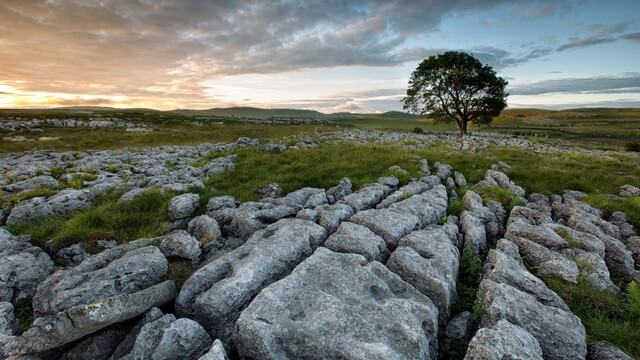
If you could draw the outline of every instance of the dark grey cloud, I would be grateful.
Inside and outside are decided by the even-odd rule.
[[[529,84],[510,87],[506,90],[512,95],[537,95],[553,93],[625,93],[629,92],[634,93],[640,93],[640,73],[629,73],[616,76],[606,76],[590,78],[570,78],[541,81]]]
[[[631,33],[621,36],[622,39],[631,41],[635,43],[640,43],[640,32],[634,32],[636,33]]]

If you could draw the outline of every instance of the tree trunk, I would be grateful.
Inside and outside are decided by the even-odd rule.
[[[460,136],[463,136],[467,134],[467,129],[468,121],[467,121],[463,119],[463,120],[460,121],[458,125],[459,125]]]

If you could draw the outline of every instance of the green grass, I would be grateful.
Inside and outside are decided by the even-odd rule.
[[[156,190],[151,190],[144,193],[129,205],[123,205],[116,203],[120,193],[116,193],[99,197],[92,208],[73,214],[65,218],[50,218],[27,221],[10,226],[9,230],[13,233],[25,233],[29,235],[34,243],[42,245],[50,239],[55,250],[69,246],[75,243],[81,243],[87,251],[95,252],[99,250],[97,246],[97,240],[105,239],[109,240],[113,239],[121,243],[145,237],[152,237],[166,234],[168,230],[167,221],[167,204],[174,194],[167,192],[163,193]]]
[[[257,198],[252,189],[256,186],[277,182],[286,193],[305,187],[329,188],[338,184],[343,177],[349,177],[356,189],[363,184],[375,182],[379,176],[395,175],[405,184],[411,176],[387,170],[391,165],[398,165],[415,175],[420,168],[416,158],[409,152],[401,151],[395,146],[385,145],[324,144],[315,149],[305,149],[274,154],[248,149],[239,151],[235,169],[229,171],[219,176],[214,176],[205,183],[207,188],[214,187],[216,191],[207,193],[205,197],[216,195],[232,195],[242,201],[256,200]]]
[[[587,331],[588,342],[606,341],[620,348],[633,358],[640,358],[640,317],[634,316],[628,310],[629,300],[627,294],[617,295],[598,288],[580,276],[577,284],[570,283],[557,279],[547,280],[547,285],[554,291],[560,295],[570,308],[581,320]]]
[[[14,315],[19,324],[19,333],[21,334],[30,328],[34,320],[34,315],[32,303],[32,298],[26,298],[16,302],[14,306]]]
[[[640,230],[640,197],[626,197],[621,200],[617,200],[604,194],[592,194],[581,200],[601,210],[605,213],[605,218],[609,217],[613,211],[621,211],[626,214],[630,224],[636,229],[636,231]]]

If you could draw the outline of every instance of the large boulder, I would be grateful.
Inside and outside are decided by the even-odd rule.
[[[450,315],[450,308],[456,297],[456,286],[459,264],[459,250],[452,242],[448,235],[441,229],[431,229],[414,232],[402,238],[396,251],[392,253],[386,265],[390,270],[397,274],[405,281],[412,285],[419,291],[431,299],[438,308],[440,324],[444,326]]]
[[[337,186],[331,188],[326,191],[326,195],[330,204],[332,204],[342,199],[353,192],[352,189],[352,183],[349,178],[343,178]]]
[[[27,238],[14,236],[4,229],[0,229],[0,302],[16,302],[20,300],[32,297],[36,292],[38,284],[45,280],[54,271],[54,264],[48,255],[41,249],[30,244]]]
[[[86,209],[91,206],[94,196],[89,190],[84,190],[66,189],[61,191],[57,194],[47,199],[42,197],[38,197],[28,200],[22,202],[13,208],[6,221],[7,226],[23,221],[56,216],[64,216],[74,212]]]
[[[209,349],[212,341],[203,327],[193,320],[185,318],[177,319],[171,314],[167,314],[158,319],[148,322],[141,328],[130,353],[120,358],[123,360],[146,359],[162,360],[185,359],[195,360],[206,353]]]
[[[584,359],[587,353],[586,344],[586,331],[579,318],[571,313],[556,307],[543,305],[533,296],[504,283],[497,283],[486,278],[480,283],[478,297],[483,300],[486,307],[486,313],[481,323],[482,327],[493,327],[501,320],[505,320],[524,329],[532,335],[539,343],[543,353],[543,357],[549,359]]]
[[[178,258],[190,260],[196,262],[198,261],[201,254],[200,243],[197,239],[184,230],[176,230],[163,237],[158,248],[164,253],[164,255],[170,258]]]
[[[14,355],[34,353],[56,348],[82,338],[116,323],[122,322],[138,316],[155,306],[161,306],[173,300],[176,294],[176,288],[173,281],[169,280],[134,293],[109,297],[86,304],[74,306],[55,314],[37,318],[34,322],[32,327],[19,337],[10,340],[4,349],[8,355]]]
[[[53,189],[57,189],[60,185],[58,181],[54,178],[50,176],[46,175],[41,175],[30,178],[8,185],[2,186],[3,192],[7,194],[16,194],[25,191],[33,190],[39,188]]]
[[[233,326],[241,310],[245,308],[252,298],[265,287],[290,273],[294,267],[311,254],[326,239],[326,231],[323,227],[308,221],[297,219],[283,219],[257,232],[242,246],[220,257],[196,271],[184,284],[176,302],[176,309],[179,314],[195,319],[205,327],[209,333],[228,344],[230,340]]]
[[[461,212],[460,221],[460,225],[461,231],[464,235],[464,247],[470,249],[474,255],[477,255],[486,249],[487,241],[486,229],[480,217],[474,212],[466,210]]]
[[[390,205],[389,209],[403,214],[416,216],[420,219],[420,228],[439,222],[445,216],[448,202],[447,189],[442,185],[435,185],[429,190],[413,196],[406,199]]]
[[[193,216],[198,209],[200,202],[200,198],[199,194],[191,193],[179,195],[171,199],[169,203],[167,208],[169,217],[172,220],[179,220],[189,218]]]
[[[493,327],[480,329],[472,339],[467,349],[464,360],[490,360],[519,359],[542,360],[543,356],[542,350],[537,340],[528,332],[522,328],[512,324],[506,320],[499,320]]]
[[[345,196],[341,201],[350,206],[357,212],[375,207],[379,203],[388,195],[393,191],[387,186],[379,184],[373,184],[361,188],[361,189],[354,193]]]
[[[159,249],[154,246],[135,247],[145,245],[147,241],[121,245],[105,251],[90,258],[73,268],[56,272],[39,285],[33,300],[34,311],[37,316],[51,315],[75,306],[85,305],[97,300],[108,298],[113,296],[129,294],[145,289],[159,282],[168,270],[168,262]]]
[[[231,220],[230,227],[231,232],[236,236],[243,239],[248,239],[252,234],[261,229],[265,228],[269,224],[273,223],[283,218],[296,215],[297,209],[286,205],[275,205],[271,203],[261,202],[248,202],[242,204],[234,210]]]
[[[194,218],[188,223],[187,231],[196,238],[203,244],[212,241],[219,239],[221,236],[221,231],[219,225],[217,221],[211,217],[207,215],[202,215]]]
[[[437,359],[437,310],[429,299],[404,282],[378,262],[368,262],[361,255],[336,253],[324,248],[319,248],[314,254],[295,269],[291,275],[263,290],[239,317],[234,333],[234,340],[241,357],[259,359],[338,358],[348,359]]]

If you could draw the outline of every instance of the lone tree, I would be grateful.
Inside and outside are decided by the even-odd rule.
[[[497,76],[494,70],[488,65],[484,65],[470,54],[462,52],[449,51],[435,56],[431,56],[420,63],[416,70],[412,73],[406,95],[403,99],[405,109],[417,114],[429,114],[437,122],[457,122],[461,136],[467,134],[467,123],[487,124],[506,107],[506,99],[508,95],[504,91],[508,82]]]

